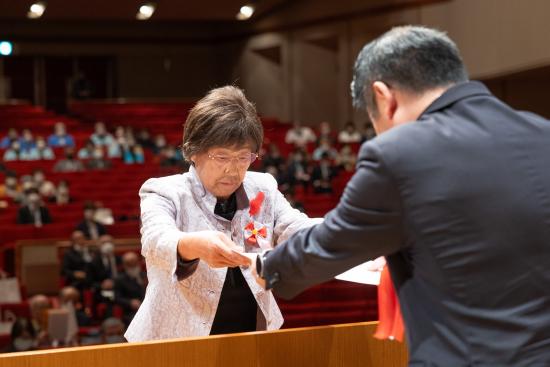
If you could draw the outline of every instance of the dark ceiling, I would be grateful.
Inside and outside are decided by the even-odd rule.
[[[164,21],[227,21],[234,20],[237,13],[242,5],[253,2],[257,8],[256,16],[262,16],[294,0],[262,0],[258,1],[242,0],[203,0],[199,1],[171,0],[156,0],[157,8],[151,20]],[[41,19],[55,21],[97,21],[106,20],[111,21],[128,20],[134,20],[139,7],[149,0],[46,0],[47,8]],[[0,0],[0,19],[21,20],[25,19],[30,6],[35,1],[29,0]]]

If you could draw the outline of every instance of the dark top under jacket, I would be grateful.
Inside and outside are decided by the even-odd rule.
[[[239,267],[228,268],[226,278],[221,293],[219,302],[210,334],[211,335],[256,331],[257,309],[257,303]],[[231,221],[237,210],[237,204],[236,195],[232,194],[226,201],[217,201],[215,208],[214,213],[219,216]],[[195,270],[199,260],[184,261],[178,254],[178,269],[175,271],[180,278],[191,275]]]

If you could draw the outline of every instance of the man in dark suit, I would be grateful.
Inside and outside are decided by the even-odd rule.
[[[137,254],[133,252],[128,252],[123,255],[122,261],[123,265],[123,272],[120,273],[115,280],[115,302],[123,308],[124,312],[124,320],[127,326],[131,322],[141,303],[144,298],[147,281],[146,276],[141,267],[140,260]]]
[[[107,234],[106,228],[102,224],[98,222],[94,219],[96,211],[95,205],[91,202],[86,202],[84,208],[84,213],[83,220],[75,226],[75,230],[80,231],[84,234],[87,239],[97,239],[102,236]]]
[[[92,260],[84,234],[80,231],[73,231],[71,238],[71,247],[65,251],[62,262],[61,270],[61,274],[65,281],[66,285],[75,287],[79,290],[83,290],[90,287],[90,264]]]
[[[45,224],[51,223],[51,218],[48,209],[44,205],[36,188],[31,188],[26,191],[25,203],[19,210],[17,216],[17,224],[33,224],[37,227],[41,227],[44,223]]]
[[[382,255],[386,256],[404,317],[411,366],[550,366],[550,170],[547,163],[550,156],[550,122],[534,114],[516,111],[493,96],[481,83],[469,81],[457,48],[444,33],[421,27],[398,27],[366,45],[358,56],[352,88],[355,104],[368,111],[379,136],[362,145],[355,174],[348,184],[339,205],[325,217],[324,223],[298,233],[270,252],[260,255],[255,265],[263,283],[280,296],[288,298],[315,284],[329,279],[351,267]]]

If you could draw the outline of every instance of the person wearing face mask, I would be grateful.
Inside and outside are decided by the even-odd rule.
[[[115,292],[115,303],[121,306],[124,311],[124,321],[128,325],[139,308],[144,298],[147,281],[146,274],[142,271],[140,259],[136,253],[132,252],[127,252],[122,256],[123,271],[116,277],[114,286]]]
[[[12,326],[11,333],[11,340],[9,345],[3,352],[7,353],[12,352],[22,352],[34,350],[37,346],[36,332],[33,327],[31,322],[27,319],[22,318],[18,318]]]
[[[74,231],[71,236],[71,247],[64,252],[61,269],[61,276],[65,279],[65,284],[73,286],[80,290],[90,288],[90,279],[89,270],[92,259],[84,233],[80,231]]]
[[[51,148],[47,146],[45,139],[41,136],[36,137],[36,145],[28,150],[23,152],[23,158],[21,159],[33,161],[40,160],[51,160],[55,159],[55,154]]]
[[[3,159],[3,160],[7,162],[10,161],[16,161],[21,159],[22,157],[22,152],[21,148],[20,143],[19,141],[13,141],[8,149],[4,152]]]
[[[38,191],[36,188],[30,188],[25,193],[25,203],[19,210],[17,216],[17,224],[33,224],[37,227],[41,227],[42,225],[51,223],[52,221],[48,209],[44,206]]]
[[[55,198],[56,188],[52,181],[47,180],[42,169],[35,169],[32,174],[32,181],[34,185],[38,190],[40,195],[45,198],[49,201],[53,198]]]
[[[104,149],[100,146],[95,146],[92,157],[86,163],[86,168],[90,170],[101,170],[108,169],[112,166],[112,162],[104,157]]]
[[[84,208],[84,212],[83,219],[75,228],[75,230],[81,231],[87,239],[92,239],[96,240],[101,236],[108,234],[106,228],[100,223],[95,220],[96,206],[91,202],[86,202]]]
[[[140,189],[142,246],[141,253],[145,258],[149,283],[144,300],[125,334],[129,341],[137,341],[279,329],[283,322],[282,314],[271,292],[263,292],[256,284],[248,268],[251,256],[265,248],[271,248],[299,229],[308,227],[321,220],[313,220],[291,207],[279,190],[275,178],[267,173],[252,172],[247,170],[258,157],[263,140],[263,127],[254,106],[237,87],[227,86],[212,90],[193,107],[184,126],[182,153],[191,166],[186,173],[147,180]]]
[[[77,172],[84,171],[84,166],[81,161],[75,159],[74,148],[65,148],[65,158],[58,160],[53,169],[56,172]]]
[[[107,305],[106,315],[108,316],[112,315],[112,309],[114,298],[114,279],[119,275],[118,266],[121,262],[120,257],[116,255],[114,251],[115,247],[113,243],[113,238],[109,235],[103,235],[98,239],[99,245],[97,250],[92,253],[92,261],[90,265],[90,276],[92,283],[92,287],[94,294],[95,303],[103,303]]]

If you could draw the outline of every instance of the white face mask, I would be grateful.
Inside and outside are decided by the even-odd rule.
[[[17,351],[25,351],[29,350],[34,346],[34,342],[33,339],[20,337],[15,339],[13,343],[14,347]]]
[[[114,246],[112,243],[108,242],[101,245],[101,253],[104,255],[110,255],[112,254],[114,250]]]

